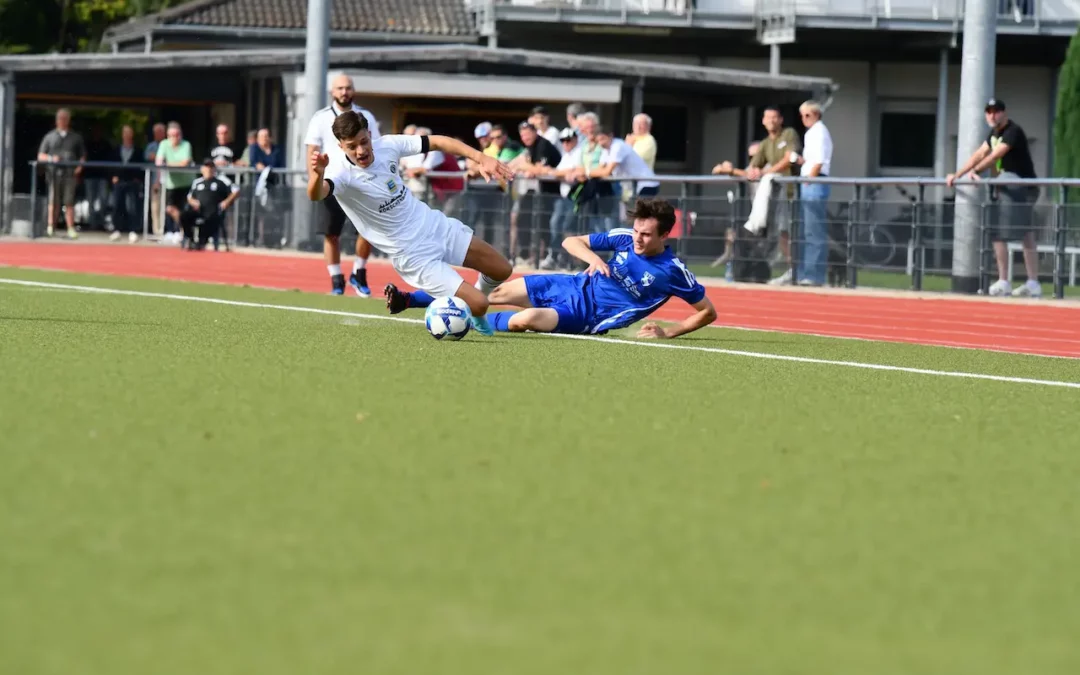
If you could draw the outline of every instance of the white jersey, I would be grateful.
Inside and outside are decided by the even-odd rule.
[[[630,178],[647,178],[655,176],[653,170],[649,168],[646,162],[635,152],[631,146],[621,139],[613,138],[609,148],[602,151],[599,161],[600,166],[615,162],[615,167],[611,175],[613,179]],[[642,180],[637,182],[637,191],[651,187],[659,187],[659,182],[646,180]]]
[[[410,245],[442,230],[449,220],[442,212],[432,209],[413,195],[400,175],[399,166],[401,158],[421,154],[424,149],[424,137],[416,135],[386,135],[372,143],[373,162],[367,169],[359,167],[342,152],[330,156],[330,162],[324,174],[325,179],[332,184],[332,194],[363,238],[392,258],[406,252]]]
[[[335,103],[318,111],[311,119],[304,140],[305,146],[319,146],[320,151],[329,155],[341,154],[337,139],[333,135],[332,126],[336,117],[342,112]],[[367,121],[372,141],[379,139],[380,135],[378,122],[371,112],[359,106],[355,102],[351,105],[353,111],[365,117]]]

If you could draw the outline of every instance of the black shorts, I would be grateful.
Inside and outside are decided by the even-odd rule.
[[[182,210],[187,206],[187,196],[190,192],[190,187],[185,188],[172,188],[166,190],[166,205]]]
[[[348,220],[346,215],[334,196],[331,195],[322,201],[323,207],[317,211],[317,233],[327,236],[340,237]]]
[[[996,201],[989,210],[987,222],[991,240],[1008,242],[1022,240],[1036,228],[1034,208],[1039,195],[1038,188],[1031,188],[1023,186],[998,187]]]

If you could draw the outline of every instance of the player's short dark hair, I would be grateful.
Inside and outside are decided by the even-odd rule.
[[[365,117],[351,110],[341,114],[336,117],[332,126],[332,131],[336,139],[340,141],[354,138],[362,132],[368,130],[368,123]]]
[[[773,105],[769,105],[764,108],[763,113],[769,112],[771,111],[776,113],[782,117],[783,115],[781,111],[778,106]]]
[[[668,201],[657,198],[644,199],[640,198],[636,201],[634,208],[628,215],[629,220],[645,219],[656,219],[658,226],[658,234],[664,235],[670,232],[674,226],[676,221],[675,209]]]

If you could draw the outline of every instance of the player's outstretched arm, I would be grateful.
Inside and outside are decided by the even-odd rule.
[[[569,254],[587,264],[589,266],[585,273],[591,276],[597,273],[610,277],[610,270],[606,262],[593,251],[590,244],[590,240],[588,235],[575,236],[564,238],[563,247]]]
[[[637,335],[638,338],[650,338],[669,339],[695,331],[712,323],[717,317],[716,311],[709,298],[705,297],[700,301],[691,306],[698,311],[692,316],[672,327],[665,329],[655,322],[650,322],[641,328]]]
[[[506,164],[493,157],[488,156],[456,139],[439,135],[428,136],[428,144],[430,149],[466,158],[475,164],[480,175],[489,181],[493,178],[501,182],[513,179],[515,173]]]
[[[330,194],[331,189],[324,177],[325,170],[329,163],[329,159],[327,155],[321,153],[316,150],[310,154],[309,165],[309,177],[307,189],[308,198],[312,201],[320,201],[326,198]]]

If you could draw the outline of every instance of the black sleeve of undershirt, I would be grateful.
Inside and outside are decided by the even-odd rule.
[[[329,191],[327,197],[332,196],[334,193],[334,182],[330,179],[324,179],[328,185],[329,187]]]
[[[425,154],[430,152],[430,142],[428,136],[421,136],[421,154]]]

